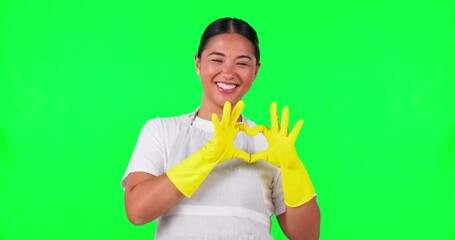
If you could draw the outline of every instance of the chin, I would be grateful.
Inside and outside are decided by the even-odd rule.
[[[242,99],[240,98],[241,99],[235,98],[223,98],[223,99],[219,101],[219,104],[222,106],[224,106],[224,104],[227,100],[228,101],[230,102],[232,107],[235,106],[236,103]]]

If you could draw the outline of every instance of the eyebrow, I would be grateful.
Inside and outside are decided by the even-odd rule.
[[[212,52],[208,54],[208,56],[213,55],[221,56],[225,57],[225,54],[224,54],[220,52]],[[252,60],[252,58],[248,55],[241,55],[237,57],[237,59],[242,58],[246,58]]]

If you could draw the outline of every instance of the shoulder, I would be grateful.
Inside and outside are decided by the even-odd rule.
[[[190,114],[186,114],[182,115],[173,117],[160,117],[151,119],[147,121],[144,127],[144,128],[152,130],[176,129],[180,128],[180,127],[190,116]]]
[[[155,118],[148,120],[142,130],[142,134],[162,143],[164,146],[172,143],[177,137],[181,130],[183,125],[189,118],[192,114],[183,114],[183,115],[172,117],[161,117]]]

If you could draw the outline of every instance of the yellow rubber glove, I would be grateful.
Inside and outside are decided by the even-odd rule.
[[[221,122],[216,114],[212,114],[212,122],[214,126],[214,136],[209,142],[194,154],[181,162],[172,168],[167,173],[167,175],[181,193],[188,197],[192,196],[216,165],[234,158],[239,158],[249,162],[250,160],[250,154],[247,153],[238,149],[234,145],[234,139],[239,131],[239,127],[236,123],[244,107],[243,101],[239,101],[234,108],[231,115],[231,104],[226,102],[223,109],[223,113]]]
[[[305,167],[299,158],[295,146],[295,142],[303,124],[303,120],[299,120],[289,135],[288,133],[289,109],[287,106],[283,110],[281,122],[281,126],[279,126],[277,109],[277,105],[274,101],[271,105],[271,129],[265,127],[252,129],[247,129],[247,126],[239,127],[249,134],[254,134],[259,131],[262,131],[268,142],[268,148],[266,151],[257,153],[251,155],[251,162],[255,162],[261,160],[265,160],[282,169],[282,183],[285,205],[292,207],[297,207],[311,200],[315,194],[314,188]]]

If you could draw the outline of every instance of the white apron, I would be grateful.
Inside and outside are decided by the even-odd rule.
[[[191,198],[185,198],[165,214],[158,219],[158,225],[155,235],[155,239],[221,239],[225,240],[238,239],[252,240],[261,239],[273,239],[270,233],[271,223],[264,202],[259,171],[255,164],[249,164],[240,159],[232,159],[216,166]],[[165,165],[166,171],[193,154],[201,148],[212,138],[213,134],[192,126],[198,112],[189,115],[189,116],[182,126],[179,134],[171,150],[169,161]],[[241,131],[235,139],[234,144],[238,149],[251,153],[255,150],[253,140]]]

